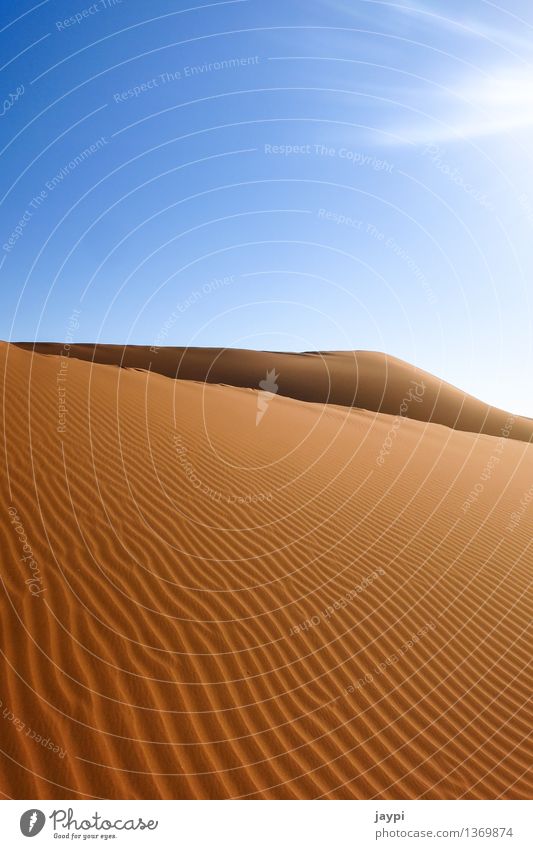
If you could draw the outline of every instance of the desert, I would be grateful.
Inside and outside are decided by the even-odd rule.
[[[4,755],[1,787],[5,798],[278,799],[525,799],[531,795],[531,548],[533,513],[530,503],[533,421],[492,407],[399,360],[372,352],[279,353],[275,352],[84,345],[2,343],[2,664],[1,745]]]

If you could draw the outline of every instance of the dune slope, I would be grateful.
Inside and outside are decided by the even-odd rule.
[[[1,556],[2,560],[0,733],[2,794],[16,798],[529,798],[531,794],[531,568],[533,447],[519,439],[469,433],[426,422],[341,406],[312,403],[247,388],[171,379],[163,374],[38,354],[2,344],[3,415]],[[307,384],[316,386],[312,366]]]

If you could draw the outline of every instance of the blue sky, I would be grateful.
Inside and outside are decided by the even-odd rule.
[[[79,311],[76,341],[242,347],[282,350],[379,349],[414,363],[496,405],[532,416],[533,134],[533,9],[530,2],[375,2],[368,0],[269,3],[264,0],[218,3],[47,0],[38,2],[3,2],[0,17],[2,91],[0,287],[1,339],[63,341],[74,309]]]

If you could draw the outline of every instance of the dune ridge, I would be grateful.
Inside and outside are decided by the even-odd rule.
[[[267,372],[273,370],[279,374],[276,393],[299,400],[360,408],[444,425],[459,430],[496,436],[506,436],[528,442],[533,441],[533,419],[514,415],[512,427],[507,435],[509,414],[485,403],[427,372],[396,358],[382,353],[365,351],[287,353],[231,349],[74,344],[69,347],[70,356],[98,363],[152,371],[172,378],[258,389]],[[59,343],[17,343],[19,347],[39,353],[60,355],[64,346]]]
[[[1,552],[2,571],[0,747],[3,753],[0,791],[13,798],[377,798],[530,798],[533,787],[531,768],[531,551],[533,508],[521,505],[533,482],[529,421],[516,419],[507,438],[501,435],[509,414],[465,403],[457,418],[456,398],[432,386],[408,408],[428,418],[396,417],[412,371],[403,364],[376,362],[357,355],[362,391],[343,355],[330,355],[325,369],[321,355],[278,355],[226,352],[207,376],[212,350],[167,375],[177,354],[129,348],[118,363],[119,348],[73,346],[59,397],[60,347],[0,345],[3,415]],[[256,387],[270,367],[279,372],[279,392],[266,398]],[[40,574],[23,559],[25,539]],[[324,396],[328,373],[333,390]],[[56,754],[43,740],[61,748]]]

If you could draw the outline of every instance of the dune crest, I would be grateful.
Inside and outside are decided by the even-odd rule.
[[[257,389],[271,369],[280,374],[278,394],[305,401],[353,407],[440,424],[459,430],[532,442],[533,438],[533,420],[508,413],[483,402],[430,374],[396,358],[381,353],[364,351],[342,352],[314,352],[298,354],[229,349],[96,345],[71,345],[70,356],[97,363],[147,370],[174,378]],[[20,347],[43,354],[59,355],[63,346],[58,343],[18,343]]]

